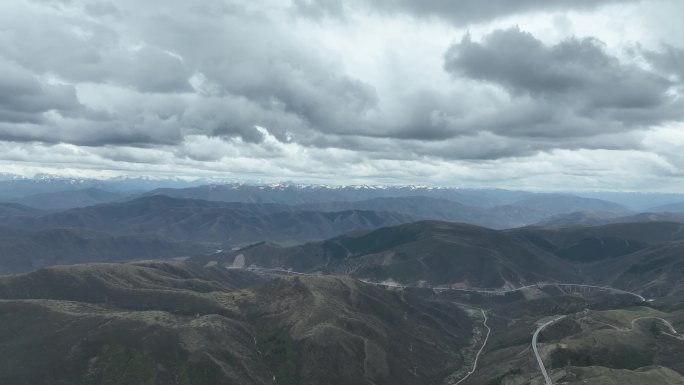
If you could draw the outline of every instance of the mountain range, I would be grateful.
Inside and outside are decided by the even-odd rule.
[[[436,189],[423,187],[382,188],[366,187],[327,187],[226,185],[220,186],[209,185],[175,190],[166,189],[171,195],[190,196],[198,195],[223,200],[213,201],[185,198],[175,198],[150,192],[138,197],[125,198],[126,194],[91,188],[40,194],[22,198],[24,202],[42,201],[43,210],[16,203],[8,203],[0,205],[0,226],[33,234],[19,239],[0,239],[0,246],[6,253],[0,271],[9,272],[25,271],[52,263],[76,263],[147,258],[151,255],[162,257],[165,253],[129,255],[127,247],[111,246],[119,252],[88,252],[80,232],[91,232],[85,239],[98,232],[97,238],[120,239],[141,235],[167,245],[176,245],[178,241],[188,242],[219,250],[225,250],[265,241],[282,245],[290,245],[327,239],[346,233],[370,230],[422,220],[438,220],[467,223],[495,229],[507,229],[533,224],[542,227],[566,227],[624,222],[682,220],[678,214],[634,214],[620,205],[596,199],[559,194],[537,194],[497,191],[477,195],[473,190]],[[72,257],[64,252],[47,253],[49,247],[39,241],[38,233],[58,229],[72,229],[62,239],[57,250],[73,250]],[[268,203],[226,202],[226,199],[285,201],[291,203]],[[383,194],[400,196],[380,196],[363,200],[322,200],[341,196],[349,199]],[[97,200],[116,201],[62,210],[55,207],[81,206]],[[176,246],[163,246],[170,257],[188,254],[174,250]],[[473,203],[480,202],[481,206],[471,206],[452,199]],[[448,196],[454,199],[439,198],[434,196]],[[408,195],[419,193],[433,196]],[[504,200],[508,204],[496,205]]]
[[[266,186],[231,185],[198,187],[142,193],[81,188],[24,198],[44,201],[41,209],[15,203],[4,204],[0,220],[0,275],[0,303],[0,384],[94,385],[99,384],[449,384],[476,385],[544,384],[537,360],[542,360],[555,384],[678,384],[684,371],[684,336],[677,334],[684,326],[684,217],[677,213],[635,213],[613,202],[569,195],[421,188]],[[531,335],[538,335],[539,357],[530,350]]]
[[[470,225],[432,221],[424,221],[384,228],[359,234],[349,234],[323,241],[284,248],[267,242],[241,249],[192,258],[200,264],[214,263],[230,267],[235,265],[256,266],[301,272],[346,275],[377,281],[393,281],[414,286],[426,282],[432,285],[448,285],[455,287],[507,288],[533,284],[539,281],[593,284],[633,289],[635,285],[627,283],[627,272],[640,272],[640,288],[657,287],[671,292],[684,290],[684,283],[671,279],[661,283],[663,267],[670,266],[676,268],[669,273],[673,278],[678,275],[684,260],[684,253],[680,257],[674,252],[684,240],[684,224],[668,222],[625,223],[591,227],[574,227],[557,229],[525,228],[498,231]],[[656,256],[664,249],[670,251],[665,259]]]
[[[37,194],[29,195],[18,198],[11,199],[11,202],[39,209],[48,210],[62,210],[111,202],[119,200],[123,200],[131,194],[127,193],[112,191],[92,187],[90,188],[53,192],[48,192]]]
[[[0,232],[0,274],[9,274],[33,270],[45,266],[71,264],[91,262],[119,262],[144,259],[164,259],[193,256],[209,252],[207,247],[193,243],[178,241],[153,235],[138,234],[122,235],[114,235],[84,229],[68,228],[52,228],[33,233],[11,229]]]
[[[0,220],[5,226],[34,231],[65,227],[89,229],[119,235],[152,234],[171,239],[231,245],[247,244],[269,239],[283,243],[325,238],[352,230],[369,229],[412,221],[409,217],[402,214],[355,210],[329,213],[295,210],[277,205],[216,202],[173,198],[158,195],[117,203],[112,203],[73,209],[39,217],[11,217]]]

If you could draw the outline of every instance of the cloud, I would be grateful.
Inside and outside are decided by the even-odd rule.
[[[378,12],[391,14],[396,13],[406,14],[422,18],[438,18],[460,25],[485,21],[510,15],[532,12],[542,12],[575,9],[590,9],[609,4],[634,2],[639,0],[585,0],[581,1],[563,0],[490,0],[486,1],[476,0],[424,0],[420,1],[408,0],[294,0],[294,6],[297,12],[303,16],[316,18],[327,17],[342,17],[352,10],[365,7]]]
[[[657,68],[667,74],[673,76],[680,85],[684,84],[684,49],[674,47],[670,45],[666,45],[661,51],[647,51],[643,53],[648,60]]]
[[[316,47],[308,46],[290,31],[261,13],[251,13],[241,9],[231,9],[212,15],[189,13],[181,19],[172,16],[147,19],[140,32],[154,44],[172,50],[181,56],[194,71],[201,76],[211,97],[221,96],[233,100],[242,99],[271,111],[278,111],[291,122],[293,116],[302,123],[298,130],[314,129],[343,133],[358,125],[356,117],[364,115],[374,108],[377,102],[377,96],[372,86],[344,73],[337,60],[326,57],[327,53]],[[263,124],[257,119],[253,119],[253,125]],[[203,36],[194,40],[193,36]],[[291,131],[297,127],[288,127]]]
[[[45,121],[45,114],[51,111],[64,114],[69,114],[81,108],[74,87],[69,85],[46,84],[31,73],[15,63],[0,58],[0,123],[16,123],[20,124],[27,123],[39,124]]]
[[[185,65],[182,59],[175,56],[171,53],[167,52],[155,47],[145,47],[132,52],[120,61],[112,58],[115,65],[120,66],[123,70],[111,78],[116,81],[122,84],[129,84],[143,92],[158,92],[162,93],[185,92],[192,92],[193,90],[189,82],[192,72]]]
[[[483,183],[494,178],[515,182],[539,168],[557,175],[567,166],[576,174],[589,163],[623,154],[646,164],[667,164],[657,157],[653,130],[683,120],[681,62],[683,55],[676,33],[664,48],[641,46],[635,20],[616,20],[617,28],[599,23],[585,37],[586,18],[604,20],[602,5],[617,4],[624,15],[640,15],[647,6],[636,1],[494,0],[490,1],[326,0],[180,1],[7,0],[0,17],[0,142],[4,164],[30,164],[43,172],[45,166],[156,173],[279,175],[289,178],[374,180],[437,181],[459,180]],[[626,43],[615,38],[617,30],[631,33]],[[653,12],[659,19],[677,12]],[[500,29],[518,23],[520,28]],[[556,159],[561,166],[547,166]],[[680,28],[675,17],[670,25]],[[662,157],[673,158],[675,150]]]
[[[53,1],[29,5],[18,3],[0,20],[8,26],[0,54],[23,67],[26,73],[54,77],[65,83],[88,87],[96,83],[113,99],[94,107],[90,100],[84,100],[91,107],[89,116],[81,115],[82,120],[94,120],[93,126],[104,126],[99,139],[85,133],[87,141],[65,133],[70,128],[62,126],[60,134],[39,135],[48,131],[38,127],[29,135],[17,135],[16,140],[61,141],[78,144],[101,145],[121,143],[151,145],[157,137],[159,145],[183,139],[177,135],[196,134],[223,137],[239,137],[251,142],[260,142],[261,136],[254,126],[267,126],[279,139],[285,140],[292,132],[306,138],[311,130],[343,134],[364,129],[363,117],[374,109],[377,103],[377,94],[372,86],[343,72],[337,60],[327,57],[325,53],[302,44],[301,39],[268,15],[238,5],[170,3],[162,7],[145,6],[137,2],[119,2],[116,8],[103,6],[94,8],[87,3]],[[165,94],[165,98],[176,101],[171,110],[160,111],[156,105],[165,102],[153,95],[145,96],[139,94]],[[32,18],[33,23],[24,23],[19,15]],[[129,105],[116,105],[125,96]]]
[[[474,42],[469,34],[450,47],[444,58],[444,68],[455,77],[471,79],[499,86],[510,95],[514,110],[502,109],[499,118],[492,121],[480,120],[486,129],[513,136],[554,137],[558,138],[582,136],[589,137],[605,133],[642,129],[682,118],[684,114],[680,98],[672,92],[676,84],[663,74],[636,64],[625,63],[607,52],[603,43],[594,38],[569,38],[552,45],[545,44],[532,35],[517,28],[497,30],[485,36],[481,42]]]
[[[127,41],[127,37],[117,30],[115,22],[110,24],[95,21],[90,17],[74,17],[68,13],[63,13],[35,6],[25,6],[11,7],[4,17],[0,15],[0,20],[10,32],[6,34],[6,39],[0,47],[0,54],[13,60],[25,68],[37,74],[51,74],[69,82],[91,82],[116,84],[133,88],[143,92],[187,92],[192,90],[188,81],[192,73],[185,65],[182,59],[158,47],[147,44],[143,41]],[[93,4],[85,5],[83,12],[92,13]],[[21,16],[30,16],[32,23],[26,23]],[[108,10],[105,4],[101,4],[94,9]],[[68,7],[71,3],[63,3],[60,7]]]

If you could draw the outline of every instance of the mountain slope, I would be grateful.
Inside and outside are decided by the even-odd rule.
[[[37,215],[42,212],[36,208],[16,203],[0,202],[0,217],[11,216],[26,216]]]
[[[480,287],[516,286],[526,283],[544,280],[571,282],[581,281],[582,277],[571,264],[525,240],[521,240],[514,234],[464,224],[430,221],[423,221],[415,223],[384,228],[363,234],[347,235],[321,242],[286,248],[262,244],[236,251],[199,257],[195,260],[205,263],[212,261],[230,265],[239,260],[244,264],[289,269],[302,272],[314,272],[319,271],[335,274],[350,274],[356,277],[378,280],[392,279],[400,282],[416,284],[420,281],[426,281],[434,285],[445,284]]]
[[[16,233],[6,236],[0,235],[0,274],[7,274],[27,271],[46,266],[60,264],[69,264],[93,262],[114,262],[141,259],[164,259],[201,254],[209,250],[193,244],[182,242],[178,242],[156,236],[146,235],[123,235],[117,236],[80,229],[58,229],[43,230],[37,233]]]
[[[630,223],[618,223],[598,226],[549,229],[532,227],[509,230],[508,232],[526,240],[545,250],[560,256],[565,259],[577,262],[591,262],[603,259],[620,257],[644,249],[649,246],[667,242],[684,240],[684,224],[672,222],[632,222]]]
[[[638,290],[650,298],[668,297],[684,299],[684,240],[675,242],[667,242],[653,245],[621,258],[605,260],[592,266],[592,273],[603,280],[606,284],[631,290]]]
[[[667,222],[628,223],[591,227],[554,229],[524,228],[498,231],[464,224],[430,221],[413,223],[383,228],[365,233],[349,234],[323,241],[291,247],[281,247],[267,243],[258,244],[239,250],[195,257],[199,263],[214,262],[230,266],[255,266],[293,270],[299,272],[338,274],[349,274],[356,277],[380,281],[389,279],[408,284],[420,284],[421,280],[433,285],[449,284],[464,287],[513,287],[543,281],[552,281],[568,283],[594,283],[613,284],[625,288],[625,282],[610,278],[611,272],[623,271],[615,266],[604,272],[594,264],[605,261],[629,268],[631,256],[642,251],[672,242],[684,242],[684,224]]]
[[[324,384],[337,385],[438,383],[463,364],[460,352],[471,336],[471,321],[462,310],[446,302],[436,302],[388,291],[353,280],[332,277],[280,279],[259,285],[261,279],[247,272],[179,263],[119,265],[92,265],[52,268],[18,276],[0,278],[0,383],[17,384],[185,384],[204,385],[227,384]]]

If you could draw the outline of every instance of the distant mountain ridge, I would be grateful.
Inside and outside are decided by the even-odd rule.
[[[77,178],[69,178],[52,175],[38,175],[32,178],[22,177],[15,175],[0,173],[0,200],[9,200],[37,194],[63,192],[94,188],[110,191],[121,192],[140,192],[162,187],[171,187],[176,188],[194,186],[199,184],[176,178],[121,177],[105,179]]]
[[[503,190],[498,194],[488,191],[416,186],[328,186],[283,184],[261,185],[237,184],[226,184],[224,185],[205,185],[194,187],[178,189],[157,189],[144,194],[149,195],[161,194],[173,197],[217,201],[259,203],[273,203],[290,205],[311,204],[339,201],[361,201],[375,198],[388,197],[399,197],[422,196],[443,199],[448,199],[471,206],[491,206],[497,204],[502,199],[529,194],[522,192],[510,192]]]
[[[497,229],[517,227],[546,218],[548,211],[570,209],[580,206],[599,207],[621,212],[622,208],[608,202],[568,196],[530,195],[520,205],[516,203],[502,206],[474,207],[447,199],[419,196],[381,197],[358,201],[321,202],[296,205],[211,201],[171,197],[157,194],[129,200],[95,205],[46,214],[26,206],[7,204],[12,215],[0,217],[0,225],[9,230],[32,233],[54,231],[66,228],[72,229],[72,241],[57,245],[55,250],[74,250],[72,258],[63,253],[51,256],[45,244],[24,237],[21,242],[5,240],[0,241],[0,247],[5,247],[4,270],[8,272],[24,271],[51,264],[123,260],[128,252],[131,260],[141,257],[130,247],[117,246],[99,256],[95,252],[71,247],[80,242],[78,232],[85,230],[101,233],[101,237],[142,236],[158,238],[167,253],[145,254],[155,258],[165,258],[180,255],[166,243],[170,240],[209,244],[216,249],[227,249],[265,241],[288,245],[327,239],[346,233],[355,233],[428,219],[435,219],[467,223]],[[63,203],[82,201],[83,196],[108,200],[120,196],[95,189],[77,190],[72,201],[71,192],[42,194],[30,199],[43,199],[49,207],[49,196]],[[547,207],[554,200],[559,202],[558,207]],[[112,244],[109,240],[100,246],[106,249]]]
[[[224,186],[240,189],[248,195],[248,191],[263,190],[259,195],[266,196],[272,191],[299,190],[338,192],[357,191],[350,196],[358,195],[354,200],[363,200],[381,196],[403,196],[431,194],[432,197],[450,199],[472,206],[506,205],[537,193],[496,188],[393,185],[337,185],[305,184],[289,182],[265,183],[256,181],[246,182],[236,182],[230,179],[210,178],[124,176],[112,178],[70,178],[56,175],[42,174],[31,178],[0,172],[0,201],[41,193],[75,190],[94,187],[110,191],[133,192],[152,191],[156,189],[153,193],[161,193],[172,194],[167,190],[184,190],[183,194],[192,194],[192,190],[202,190]],[[616,203],[635,211],[652,211],[656,207],[675,203],[684,202],[684,194],[678,193],[623,192],[611,191],[575,191],[570,188],[562,194],[588,198],[593,198]],[[338,195],[329,197],[328,201],[351,200]],[[206,196],[194,196],[194,198],[212,200]],[[192,198],[190,195],[182,197]]]
[[[123,199],[130,194],[105,190],[99,188],[91,187],[90,188],[53,192],[49,192],[26,196],[19,198],[12,199],[11,202],[21,204],[39,209],[63,210],[72,208],[89,206],[97,204],[107,203]]]
[[[120,235],[153,234],[171,239],[222,244],[233,246],[267,240],[289,243],[326,238],[350,231],[371,229],[414,221],[411,217],[402,214],[357,210],[350,210],[339,212],[325,212],[303,211],[280,205],[217,202],[174,198],[161,195],[155,195],[124,202],[111,203],[73,209],[35,218],[5,218],[0,220],[1,225],[34,231],[65,227],[83,228]]]
[[[422,196],[392,197],[381,197],[360,201],[345,201],[325,202],[296,205],[297,208],[324,211],[349,210],[354,209],[396,212],[409,215],[417,219],[431,219],[467,223],[497,229],[511,228],[529,225],[556,215],[579,209],[590,210],[597,209],[616,216],[624,215],[631,212],[620,205],[595,199],[582,198],[564,195],[548,195],[544,194],[529,197],[521,201],[517,201],[507,205],[487,207],[480,207],[468,206],[452,200]]]
[[[672,203],[664,205],[657,206],[650,209],[648,210],[651,212],[659,213],[663,212],[684,213],[684,202],[675,202],[677,203]]]
[[[684,222],[684,212],[647,212],[624,216],[617,213],[578,212],[577,212],[574,213],[558,215],[534,224],[531,226],[542,227],[567,227],[590,226],[597,226],[611,224],[641,222],[639,223],[652,222]]]
[[[24,205],[18,203],[0,202],[0,217],[9,216],[29,216],[38,215],[42,213],[42,211],[35,208]]]
[[[312,206],[334,202],[351,202],[366,201],[381,198],[402,198],[421,197],[452,201],[470,207],[490,208],[495,206],[516,205],[544,211],[561,212],[573,212],[579,207],[586,211],[600,209],[607,212],[619,211],[630,212],[625,207],[615,203],[594,198],[586,198],[569,194],[552,194],[493,189],[464,189],[440,187],[414,186],[331,186],[282,184],[260,185],[238,184],[213,184],[193,187],[176,189],[163,188],[150,191],[143,195],[161,194],[173,197],[216,201],[258,203],[274,203],[290,205],[308,205]]]
[[[539,211],[544,213],[549,216],[580,211],[597,212],[626,215],[633,212],[623,206],[615,203],[593,198],[584,198],[576,196],[564,194],[537,194],[512,203],[515,205]]]
[[[0,231],[0,274],[10,274],[28,271],[47,266],[95,262],[119,262],[144,259],[168,259],[176,257],[185,257],[207,253],[209,249],[200,245],[184,242],[173,241],[169,239],[151,235],[132,234],[128,235],[112,235],[84,229],[70,229],[56,228],[41,231],[37,233],[16,233],[4,237]]]

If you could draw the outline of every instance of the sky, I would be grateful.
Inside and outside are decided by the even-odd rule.
[[[684,13],[682,0],[421,0],[144,0],[4,0],[0,20],[0,172],[30,177],[45,173],[68,177],[106,178],[120,176],[192,177],[336,184],[417,184],[463,187],[493,187],[536,190],[684,191]]]

